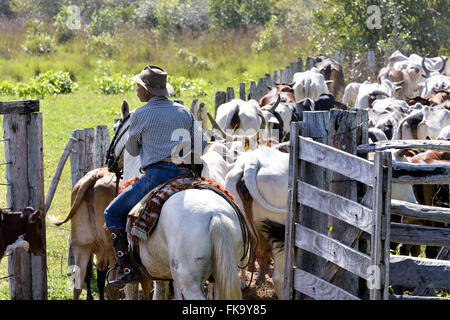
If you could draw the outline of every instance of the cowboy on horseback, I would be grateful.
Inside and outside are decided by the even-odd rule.
[[[191,144],[195,141],[201,141],[203,151],[207,144],[206,138],[196,122],[194,116],[190,110],[181,104],[170,101],[167,97],[173,95],[174,89],[167,81],[167,74],[165,70],[156,66],[146,66],[141,73],[131,78],[137,83],[137,96],[145,105],[135,110],[130,119],[130,125],[128,131],[128,138],[125,148],[133,156],[140,156],[142,176],[133,184],[127,188],[114,199],[105,210],[105,219],[107,228],[110,233],[116,258],[119,267],[116,280],[108,283],[107,287],[122,287],[126,284],[140,281],[141,277],[140,271],[132,262],[125,228],[128,213],[144,196],[154,188],[173,178],[181,176],[190,177],[194,176],[192,168],[182,164],[178,164],[173,161],[173,151],[181,141],[182,137],[174,139],[174,132],[181,129],[190,134]]]

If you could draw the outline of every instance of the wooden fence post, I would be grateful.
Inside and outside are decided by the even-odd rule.
[[[299,57],[297,61],[299,65],[299,71],[297,72],[303,72],[304,70],[303,65],[303,61],[301,57]]]
[[[265,86],[268,87],[273,87],[274,85],[273,79],[272,78],[270,74],[265,74],[265,79],[264,77],[265,82]]]
[[[312,57],[307,57],[307,59],[305,65],[305,71],[308,70],[310,70],[314,65],[314,63]]]
[[[226,102],[228,102],[235,98],[235,95],[233,87],[227,87],[226,92]]]
[[[259,78],[257,82],[256,91],[256,100],[258,100],[266,93],[267,89],[265,86],[265,82],[263,78]]]
[[[94,169],[93,149],[94,133],[94,128],[88,128],[86,129],[77,129],[72,132],[72,137],[77,139],[77,143],[76,143],[70,156],[71,165],[71,169],[72,189],[79,180],[88,172]],[[68,266],[74,265],[74,259],[71,244],[70,235],[69,238],[69,243]]]
[[[273,80],[273,81],[275,85],[275,82],[281,83],[280,75],[280,71],[279,70],[275,70],[273,74],[273,78],[272,76]]]
[[[0,103],[1,108],[0,113],[4,114],[3,124],[5,143],[6,176],[7,184],[7,207],[12,211],[18,211],[30,206],[45,213],[43,159],[42,114],[34,111],[39,111],[39,100],[25,100]],[[34,256],[21,248],[15,250],[8,260],[8,273],[14,276],[9,279],[10,298],[16,300],[47,300],[47,270],[46,253],[42,256]],[[43,219],[43,228],[41,236],[44,243],[44,250],[46,250],[45,219]]]
[[[279,80],[280,84],[282,82],[284,82],[284,69],[280,69],[279,72],[279,79],[280,81]]]
[[[75,145],[72,153],[70,157],[71,159],[71,167],[72,187],[88,172],[94,169],[93,152],[94,128],[88,128],[86,129],[78,129],[73,131],[72,136],[73,137],[78,140],[77,144]]]
[[[374,199],[373,204],[373,218],[374,220],[371,238],[371,254],[373,270],[372,284],[373,286],[370,290],[370,300],[388,300],[389,291],[389,277],[390,255],[389,251],[390,247],[390,217],[392,174],[392,155],[388,152],[375,152],[374,164],[375,166],[375,184],[373,194]]]
[[[345,110],[332,109],[330,112],[330,126],[331,146],[351,154],[356,155],[357,139],[357,113]],[[357,182],[335,172],[331,172],[329,190],[335,194],[343,196],[349,200],[357,201]],[[347,270],[342,270],[337,275],[333,283],[337,284],[339,287],[358,297],[358,277]],[[357,229],[339,219],[329,216],[328,219],[328,225],[329,227],[328,236],[334,239],[340,240],[343,236],[350,228]]]
[[[256,99],[256,83],[254,81],[250,81],[249,85],[248,98],[247,100]]]
[[[217,109],[219,106],[225,103],[226,103],[226,92],[222,91],[218,91],[217,93],[216,91],[215,102],[215,112],[214,117],[216,117]]]
[[[295,223],[298,222],[299,216],[297,209],[298,184],[299,178],[305,172],[301,172],[299,157],[299,136],[301,127],[301,123],[295,122],[291,122],[290,136],[289,157],[288,196],[285,235],[285,258],[284,289],[283,300],[291,300],[299,294],[293,289],[294,267],[298,262],[295,253],[295,239],[294,234]]]
[[[293,78],[293,74],[292,70],[290,66],[286,66],[285,68],[284,75],[284,82],[290,83],[291,81],[292,83]]]
[[[246,92],[245,83],[240,83],[239,86],[239,97],[241,100],[245,101],[247,100],[246,96]]]
[[[290,65],[292,73],[292,75],[298,72],[299,72],[300,69],[298,61],[294,61],[296,62],[292,62]]]
[[[102,168],[106,166],[106,154],[110,144],[110,138],[108,128],[106,125],[100,125],[96,127],[95,144],[94,169],[95,168]]]
[[[310,112],[304,112],[303,116],[302,137],[311,137],[313,140],[323,144],[329,145],[329,120],[330,115],[329,111],[314,111]],[[304,181],[325,190],[328,188],[329,175],[327,174],[327,170],[321,167],[310,163],[305,163],[305,177]],[[314,210],[308,207],[305,207],[304,212],[304,225],[322,234],[327,234],[327,227],[328,219],[327,215],[319,211]],[[315,255],[308,252],[303,252],[302,269],[315,275],[319,275],[325,264],[325,260]]]

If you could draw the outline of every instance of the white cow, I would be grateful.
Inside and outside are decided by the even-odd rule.
[[[316,101],[322,93],[329,93],[329,90],[326,84],[331,82],[331,80],[325,81],[324,77],[317,68],[314,67],[304,72],[298,72],[293,75],[293,79],[294,83],[293,88],[294,90],[295,100],[298,101],[308,97]]]
[[[354,82],[350,83],[345,87],[344,94],[342,98],[342,103],[350,107],[355,105],[358,94],[360,87],[363,84],[359,83]]]
[[[363,109],[372,107],[372,103],[377,99],[380,99],[384,97],[394,97],[396,92],[402,88],[401,86],[402,82],[398,82],[394,83],[386,79],[382,79],[380,83],[364,83],[360,86],[356,100],[355,104],[355,108],[361,108]]]
[[[422,91],[421,96],[423,96],[427,94],[435,94],[434,88],[435,89],[442,90],[449,89],[450,87],[450,76],[446,76],[441,74],[434,74],[425,80],[424,86]]]
[[[436,139],[443,128],[450,125],[450,111],[446,110],[427,106],[424,106],[420,109],[414,110],[409,116],[404,118],[400,123],[397,131],[393,139],[417,139],[421,140],[432,139]]]
[[[439,140],[450,140],[450,125],[448,125],[443,128],[442,129],[439,134],[437,138]]]
[[[246,101],[239,99],[232,99],[232,100],[221,105],[217,108],[215,120],[222,130],[232,135],[235,134],[248,136],[253,134],[265,126],[264,118],[262,115],[258,102],[253,99]]]
[[[286,217],[287,207],[288,174],[289,172],[289,154],[281,152],[274,148],[261,147],[253,151],[247,152],[239,156],[234,166],[227,175],[225,181],[225,187],[235,196],[237,204],[245,213],[248,220],[256,229],[261,241],[267,243],[269,241],[274,262],[273,280],[277,296],[281,299],[283,291],[284,263],[284,250],[268,239],[269,236],[264,227],[264,222],[269,221],[277,223],[284,226]],[[251,203],[241,198],[237,186],[242,178],[253,200]]]

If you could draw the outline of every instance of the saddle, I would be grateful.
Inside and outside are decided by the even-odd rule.
[[[131,256],[134,264],[150,279],[159,280],[154,278],[147,272],[143,266],[138,253],[139,240],[148,240],[155,228],[159,219],[162,207],[167,200],[174,194],[181,191],[189,189],[208,189],[222,196],[233,208],[239,220],[242,232],[244,244],[244,252],[241,261],[245,259],[249,250],[251,256],[253,248],[250,230],[244,215],[235,202],[234,196],[220,185],[204,177],[176,177],[154,188],[129,212],[127,219],[126,231],[128,235],[128,241],[130,246]],[[124,183],[126,187],[132,184],[138,180],[134,179]],[[158,279],[162,281],[168,279]]]
[[[137,245],[139,240],[148,240],[156,226],[161,212],[162,207],[167,200],[174,194],[181,191],[189,189],[209,189],[217,193],[226,199],[233,207],[237,211],[238,215],[242,214],[234,201],[234,197],[231,193],[209,179],[202,177],[176,177],[156,187],[152,190],[132,209],[128,215],[126,229],[129,239],[129,243],[133,246]]]

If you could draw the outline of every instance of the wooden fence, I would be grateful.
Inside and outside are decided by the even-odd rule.
[[[3,120],[5,161],[6,169],[7,209],[11,211],[19,211],[30,206],[45,213],[44,199],[42,115],[39,111],[39,100],[0,101],[0,114],[4,115]],[[21,248],[14,251],[8,258],[8,271],[10,295],[11,299],[20,300],[47,300],[47,255],[35,256]],[[45,249],[45,218],[41,236],[44,242]]]
[[[446,208],[421,206],[390,199],[391,183],[422,183],[447,184],[450,180],[450,169],[445,166],[416,165],[392,162],[391,153],[379,151],[387,149],[385,145],[367,145],[367,114],[363,111],[350,111],[334,110],[327,112],[306,112],[302,123],[293,123],[291,127],[291,140],[288,211],[286,223],[285,248],[285,299],[302,299],[306,297],[317,299],[381,299],[404,298],[388,294],[389,285],[397,284],[410,287],[431,288],[450,288],[450,262],[445,260],[449,248],[442,249],[438,260],[400,256],[389,256],[389,242],[430,245],[449,247],[450,242],[450,229],[390,223],[390,212],[417,218],[449,223],[450,210]],[[310,131],[310,127],[321,127],[322,132],[330,134],[328,138]],[[369,151],[375,151],[375,159],[373,163],[363,158]],[[439,148],[449,150],[450,142],[438,142]],[[413,141],[418,145],[424,145],[422,141]],[[405,146],[405,142],[398,142],[399,146]],[[358,149],[363,157],[356,156]],[[393,147],[392,141],[388,147]]]

